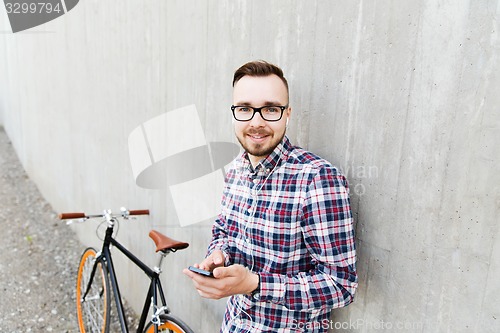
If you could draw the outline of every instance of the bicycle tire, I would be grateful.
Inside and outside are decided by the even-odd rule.
[[[174,316],[165,314],[160,316],[162,323],[158,328],[158,332],[161,333],[173,332],[176,333],[194,333],[192,329],[185,323],[180,319]],[[144,333],[154,333],[154,324],[151,322],[149,322],[144,331]]]
[[[96,250],[92,248],[87,248],[82,254],[78,270],[76,290],[77,314],[79,328],[81,333],[105,333],[109,331],[109,327],[110,299],[110,288],[109,277],[107,273],[107,268],[100,261],[97,265],[95,274],[91,285],[91,289],[87,295],[84,303],[81,298],[87,287],[96,257]]]

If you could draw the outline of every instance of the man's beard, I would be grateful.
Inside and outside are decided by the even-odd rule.
[[[266,148],[265,146],[261,144],[247,145],[237,134],[236,136],[240,144],[247,153],[254,156],[264,158],[271,154],[283,139],[286,131],[284,131],[278,141],[272,142],[270,146]],[[262,132],[248,132],[250,133],[245,133],[244,136],[245,136],[249,134],[258,134]],[[266,134],[268,133],[263,133]]]

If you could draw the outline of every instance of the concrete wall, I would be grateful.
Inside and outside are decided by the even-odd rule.
[[[198,330],[217,331],[225,303],[201,300],[179,270],[203,256],[210,234],[210,220],[181,228],[168,190],[142,189],[135,184],[129,161],[127,139],[133,129],[153,117],[186,105],[195,103],[208,141],[234,141],[229,110],[232,71],[246,61],[263,58],[281,65],[290,81],[293,112],[288,134],[292,141],[321,155],[343,168],[350,182],[357,227],[358,265],[360,284],[354,305],[335,312],[332,325],[346,332],[368,332],[384,330],[415,332],[500,332],[500,240],[498,220],[500,202],[498,165],[499,161],[500,49],[499,40],[500,0],[456,1],[192,1],[82,1],[69,14],[24,33],[10,34],[5,12],[0,11],[0,119],[30,176],[57,211],[97,211],[103,208],[151,208],[153,216],[121,225],[119,239],[153,264],[152,245],[146,235],[152,227],[192,244],[189,249],[168,258],[166,268],[177,287],[168,291],[173,310]],[[142,301],[143,275],[120,261],[119,272],[127,272],[125,295],[138,310]],[[96,244],[93,224],[73,227],[85,245]]]

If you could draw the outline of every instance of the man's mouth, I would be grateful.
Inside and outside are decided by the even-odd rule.
[[[270,135],[266,134],[260,134],[254,133],[256,134],[249,133],[248,136],[254,141],[258,141],[256,142],[262,141],[268,137]]]

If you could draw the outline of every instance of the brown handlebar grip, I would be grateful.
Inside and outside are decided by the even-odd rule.
[[[84,218],[86,217],[85,213],[60,213],[59,216],[60,219],[71,219]]]
[[[147,209],[143,210],[131,210],[129,211],[129,215],[149,215],[149,210]]]

